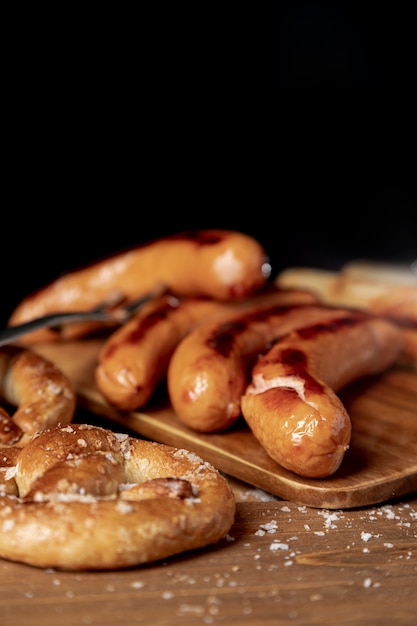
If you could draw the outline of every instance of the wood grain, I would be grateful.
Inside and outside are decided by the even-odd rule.
[[[363,380],[344,390],[341,397],[352,419],[352,440],[341,467],[332,477],[324,479],[305,479],[287,471],[267,456],[242,419],[229,431],[219,434],[201,434],[193,431],[181,423],[170,406],[163,388],[143,411],[124,413],[116,411],[105,402],[94,382],[94,371],[101,340],[91,339],[75,342],[39,344],[37,350],[55,362],[70,377],[78,396],[80,406],[110,421],[109,427],[116,429],[116,424],[120,424],[147,438],[192,450],[226,473],[281,498],[312,507],[333,509],[359,507],[381,502],[417,491],[417,373],[403,368],[393,368],[382,375]]]
[[[215,545],[179,555],[169,559],[126,570],[99,572],[65,572],[45,570],[0,560],[0,622],[2,626],[77,626],[84,624],[103,626],[150,624],[169,626],[178,621],[184,626],[212,625],[245,626],[312,626],[389,625],[414,626],[417,607],[415,580],[417,561],[415,522],[417,518],[417,499],[411,498],[382,506],[342,511],[329,511],[301,506],[273,498],[232,480],[237,502],[236,518],[228,536]]]

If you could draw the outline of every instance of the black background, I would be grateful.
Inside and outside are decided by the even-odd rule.
[[[1,265],[3,286],[0,312],[3,324],[21,297],[69,269],[148,239],[188,229],[219,227],[245,231],[259,239],[270,252],[274,273],[289,265],[304,264],[335,269],[356,257],[410,263],[417,258],[417,228],[415,162],[415,30],[411,3],[397,3],[385,7],[373,2],[275,2],[262,9],[205,5],[115,10],[112,6],[88,13],[65,8],[55,13],[16,14],[9,20],[3,96],[7,111],[3,116],[2,223]]]

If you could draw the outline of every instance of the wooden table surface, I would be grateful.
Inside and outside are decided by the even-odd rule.
[[[73,573],[40,569],[0,559],[0,626],[80,626],[85,624],[110,625],[152,624],[156,626],[224,624],[244,626],[289,624],[295,626],[356,625],[415,624],[417,612],[417,493],[375,506],[341,510],[330,510],[303,506],[281,499],[233,478],[229,478],[237,500],[236,518],[228,536],[215,545],[169,559],[122,571]],[[103,422],[96,416],[79,410],[74,421],[89,422],[109,427],[108,421]]]

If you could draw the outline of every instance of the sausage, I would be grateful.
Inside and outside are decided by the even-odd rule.
[[[250,382],[241,400],[242,413],[252,432],[271,458],[287,469],[303,477],[317,478],[330,476],[338,469],[349,446],[351,437],[351,420],[336,392],[358,378],[379,373],[395,362],[404,348],[404,341],[400,331],[396,326],[385,320],[360,311],[352,311],[345,315],[295,330],[278,340],[254,365]]]
[[[271,272],[268,255],[262,245],[255,239],[247,234],[233,231],[213,230],[190,231],[154,240],[118,253],[79,269],[68,272],[37,291],[24,298],[9,317],[9,325],[19,324],[52,312],[86,310],[104,302],[125,304],[151,291],[161,283],[173,294],[179,296],[202,295],[220,300],[244,298],[254,293],[266,284]],[[55,338],[56,332],[46,329],[26,335],[24,343]]]
[[[237,301],[222,301],[199,297],[178,298],[168,294],[147,304],[129,321],[114,331],[104,343],[100,350],[95,375],[97,387],[108,402],[119,410],[134,410],[143,406],[150,400],[156,388],[166,377],[169,361],[179,342],[197,326],[210,320],[219,320],[234,315],[239,310],[251,307],[257,303],[278,302],[288,298],[301,297],[299,292],[293,297],[293,291],[272,288],[261,292],[252,297]]]
[[[168,367],[167,378],[168,391],[171,403],[179,419],[192,429],[202,432],[211,432],[225,430],[234,423],[241,414],[240,401],[248,383],[249,369],[253,362],[274,338],[296,328],[307,325],[324,318],[344,314],[346,310],[314,303],[314,296],[300,291],[298,304],[294,294],[288,294],[287,305],[283,296],[280,304],[250,308],[237,314],[228,320],[209,322],[201,325],[189,333],[178,345],[172,356]]]
[[[69,380],[65,374],[52,362],[30,349],[16,346],[5,346],[0,349],[0,399],[12,406],[17,408],[12,416],[2,409],[0,419],[0,445],[12,445],[21,447],[26,444],[30,436],[49,427],[59,423],[66,424],[72,421],[76,405],[76,397]]]
[[[151,398],[155,389],[165,378],[170,357],[180,340],[194,327],[205,320],[232,314],[232,305],[210,299],[194,298],[180,299],[169,294],[145,307],[132,319],[113,332],[100,349],[97,366],[95,370],[95,378],[98,389],[109,403],[119,410],[134,410],[146,404]]]
[[[381,264],[356,263],[352,262],[345,266],[338,272],[315,268],[295,267],[284,270],[276,277],[275,282],[277,286],[297,289],[308,288],[313,291],[322,302],[339,306],[353,307],[365,310],[384,317],[397,325],[401,328],[405,342],[405,349],[401,358],[402,364],[417,368],[417,274],[406,268]]]

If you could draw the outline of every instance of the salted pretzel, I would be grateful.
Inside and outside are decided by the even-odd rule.
[[[134,566],[216,543],[227,534],[234,520],[235,504],[233,493],[226,480],[215,468],[189,451],[150,441],[142,440],[86,424],[66,424],[47,429],[33,436],[30,442],[18,451],[15,458],[5,458],[0,454],[6,485],[0,493],[0,557],[36,566],[70,570],[105,570]]]
[[[24,446],[33,434],[60,423],[65,424],[72,420],[76,404],[76,397],[70,382],[64,373],[52,362],[30,349],[16,346],[5,346],[0,349],[0,401],[4,402],[7,408],[11,407],[16,409],[13,414],[4,407],[0,407],[0,446]]]

